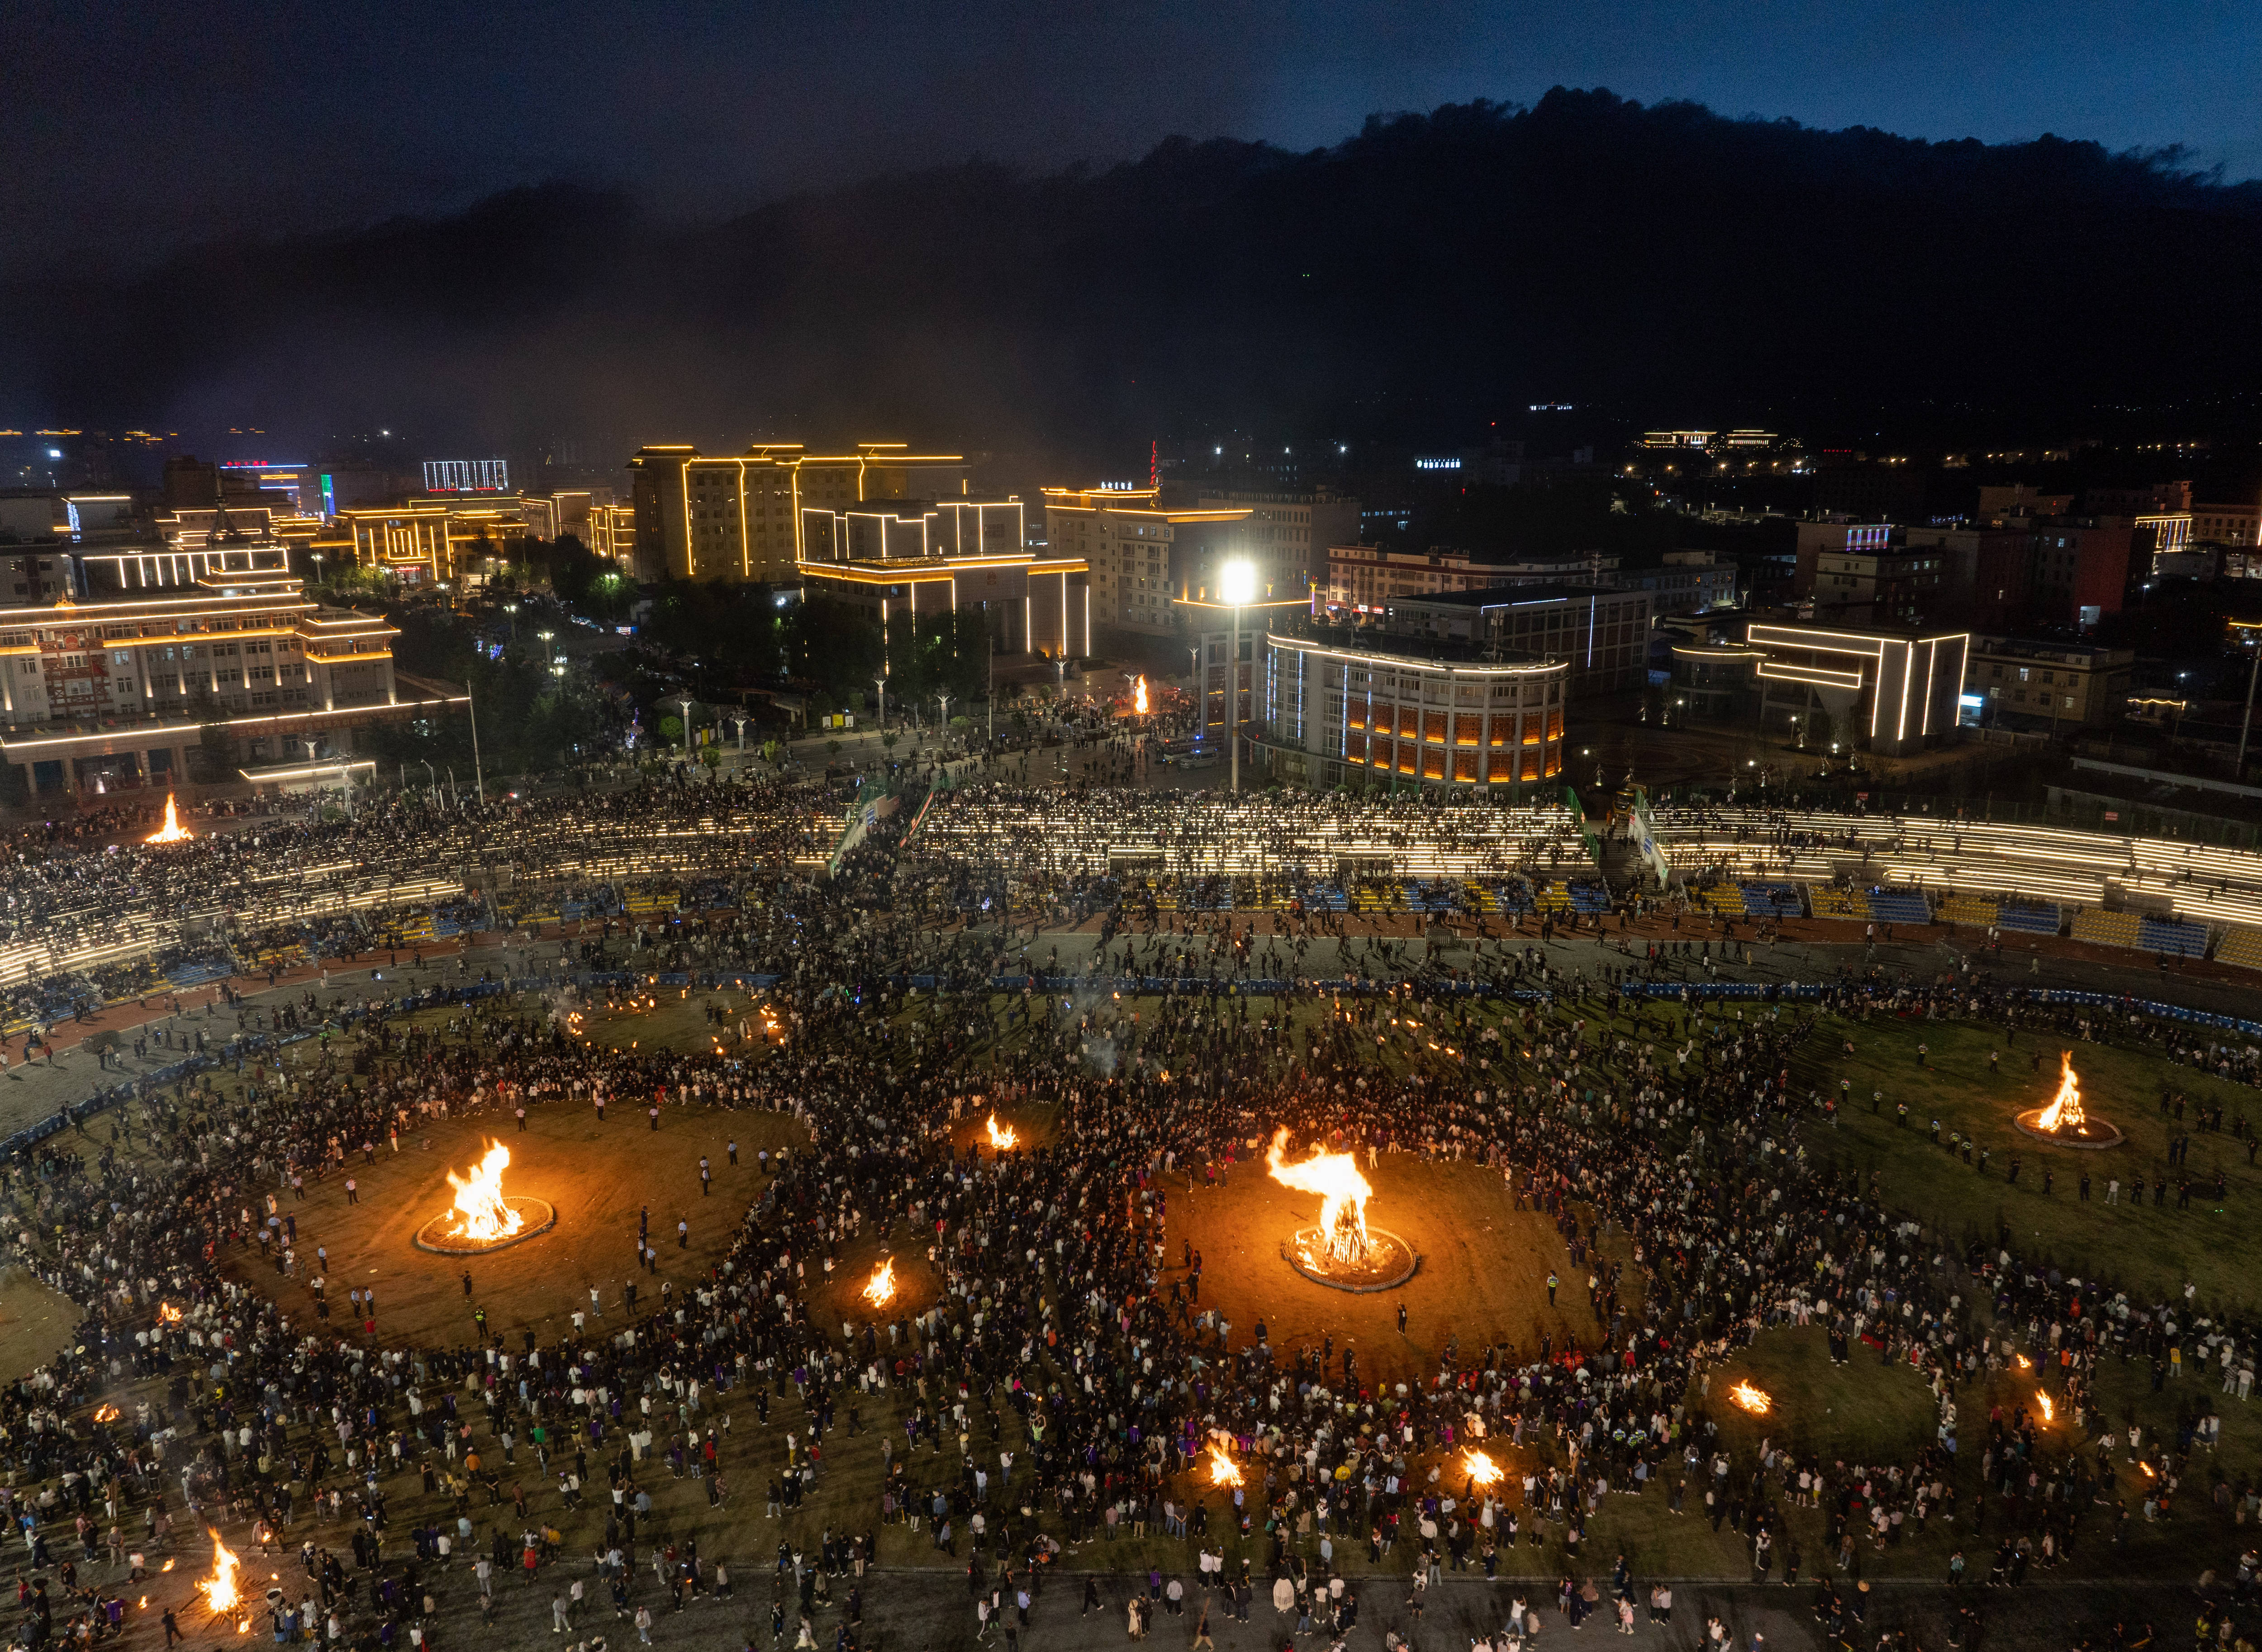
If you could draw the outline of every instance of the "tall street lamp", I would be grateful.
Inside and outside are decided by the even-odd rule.
[[[2262,647],[2257,647],[2256,632],[2262,629],[2262,623],[2232,621],[2232,628],[2243,634],[2240,638],[2242,644],[2249,649],[2252,660],[2234,774],[2234,779],[2243,781],[2244,760],[2248,746],[2253,707],[2256,696],[2257,675],[2262,672]]]
[[[1257,571],[1254,564],[1243,558],[1225,563],[1221,571],[1221,596],[1231,611],[1227,714],[1227,731],[1229,743],[1229,786],[1232,793],[1238,794],[1239,704],[1239,630],[1243,607],[1254,600],[1257,594]]]
[[[682,741],[687,760],[690,758],[692,729],[691,709],[694,703],[688,697],[681,697],[678,703],[683,707]]]

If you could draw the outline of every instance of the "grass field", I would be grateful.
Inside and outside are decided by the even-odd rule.
[[[1810,1131],[1811,1148],[1880,1182],[1884,1198],[1948,1234],[1993,1240],[2006,1228],[2017,1247],[2078,1278],[2104,1281],[2148,1302],[2179,1295],[2192,1282],[2206,1301],[2250,1314],[2262,1301],[2262,1246],[2255,1224],[2262,1210],[2262,1173],[2249,1165],[2244,1146],[2230,1133],[2201,1134],[2193,1128],[2193,1106],[2222,1103],[2227,1123],[2256,1109],[2258,1093],[2144,1051],[2088,1043],[2069,1045],[2022,1031],[2013,1044],[2000,1027],[1877,1017],[1866,1022],[1826,1021],[1794,1065],[1794,1083],[1828,1093],[1848,1079],[1852,1097],[1835,1129]],[[2113,1121],[2127,1137],[2122,1146],[2098,1152],[2051,1146],[2015,1129],[2015,1113],[2047,1102],[2057,1087],[2060,1050],[2071,1047],[2087,1110]],[[2166,1153],[2172,1133],[2192,1129],[2188,1174],[2209,1191],[2179,1210]],[[1956,1132],[1992,1151],[1986,1174],[1931,1142],[1930,1124],[1938,1118],[1943,1142]],[[2158,1116],[2163,1088],[2184,1092],[2188,1104],[2182,1125]],[[2151,1189],[2170,1180],[2165,1204],[2133,1205],[2133,1182],[2141,1175]],[[2228,1199],[2210,1196],[2218,1167],[2229,1181]],[[2107,1182],[2121,1181],[2121,1203],[2107,1205]],[[2021,1164],[2016,1185],[2006,1179],[2013,1158]],[[2078,1187],[2085,1172],[2093,1179],[2086,1203]],[[1900,1102],[1910,1108],[1905,1128],[1897,1119]],[[1989,1052],[2000,1055],[1999,1072],[1989,1072]],[[1929,1048],[1920,1067],[1918,1045]]]
[[[2013,1045],[1985,1028],[1887,1020],[1826,1024],[1799,1053],[1797,1082],[1832,1088],[1842,1074],[1860,1103],[1808,1141],[1865,1178],[1874,1170],[1887,1201],[1957,1233],[2009,1222],[2070,1271],[2112,1269],[2132,1290],[2179,1290],[2185,1278],[2244,1300],[2256,1290],[2242,1201],[2262,1190],[2229,1137],[2194,1137],[2192,1172],[2210,1176],[2218,1148],[2233,1185],[2226,1212],[2084,1206],[2061,1172],[2056,1193],[2040,1192],[2041,1163],[2077,1159],[2018,1135],[2009,1116],[2054,1084],[2057,1045],[2047,1045],[2042,1074],[2031,1073],[2028,1034]],[[1471,1164],[1384,1155],[1372,1172],[1374,1223],[1410,1240],[1423,1268],[1401,1290],[1355,1297],[1302,1281],[1279,1260],[1279,1233],[1310,1219],[1311,1196],[1283,1189],[1245,1160],[1219,1188],[1171,1186],[1166,1279],[1177,1276],[1182,1240],[1206,1260],[1201,1305],[1219,1307],[1242,1340],[1261,1316],[1284,1355],[1330,1333],[1360,1351],[1362,1378],[1409,1381],[1433,1370],[1449,1336],[1466,1355],[1490,1341],[1512,1342],[1520,1354],[1596,1331],[1563,1242],[1544,1215],[1518,1210],[1498,1174]],[[631,1260],[636,1210],[651,1202],[664,1268],[694,1277],[758,1190],[753,1151],[800,1138],[780,1116],[671,1110],[656,1138],[630,1113],[598,1126],[587,1110],[536,1109],[514,1152],[513,1180],[558,1205],[555,1234],[471,1265],[491,1327],[552,1333],[599,1282],[609,1313]],[[753,1394],[731,1392],[701,1420],[731,1419],[724,1456],[734,1495],[710,1509],[695,1484],[646,1464],[666,1539],[696,1535],[702,1554],[744,1563],[751,1572],[782,1540],[812,1545],[825,1530],[878,1529],[883,1564],[963,1566],[920,1532],[877,1526],[882,1439],[901,1445],[908,1392],[863,1400],[860,1431],[832,1433],[816,1494],[790,1518],[764,1515],[763,1485],[782,1463],[785,1433],[807,1427],[791,1384],[780,1383],[760,1423]],[[1932,1436],[1931,1394],[1906,1367],[1884,1366],[1858,1346],[1848,1365],[1830,1362],[1821,1328],[1770,1332],[1711,1376],[1702,1406],[1740,1457],[1765,1441],[1844,1462],[1906,1462]],[[474,1158],[493,1118],[443,1125],[362,1175],[362,1205],[345,1207],[335,1180],[299,1206],[303,1245],[331,1244],[333,1288],[376,1280],[385,1340],[461,1344],[470,1329],[457,1263],[414,1252],[406,1233],[445,1201],[443,1169]],[[1667,1512],[1670,1483],[1636,1495],[1616,1487],[1590,1519],[1580,1569],[1604,1570],[1621,1549],[1641,1572],[1714,1577],[1746,1575],[1744,1542],[1701,1519],[1701,1483],[1687,1513]],[[2084,1045],[2076,1053],[2094,1110],[2112,1116],[2130,1142],[2117,1153],[2078,1158],[2164,1170],[2168,1124],[2156,1115],[2163,1084],[2238,1110],[2244,1092],[2137,1052]],[[891,1313],[927,1306],[940,1287],[926,1259],[930,1233],[868,1232],[845,1245],[833,1278],[810,1281],[810,1318],[832,1329],[872,1317],[856,1293],[881,1260],[892,1260],[902,1294]],[[2032,1381],[2006,1375],[1963,1394],[1964,1529],[1912,1533],[1890,1552],[1862,1560],[1869,1574],[1937,1575],[1959,1542],[1983,1572],[1992,1538],[1974,1538],[1977,1445],[1990,1405],[2030,1402]],[[2196,1483],[2186,1512],[2110,1550],[2093,1522],[2075,1567],[2084,1574],[2189,1571],[2219,1560],[2220,1535]],[[705,1017],[705,995],[659,996],[647,1009],[588,1014],[584,1031],[600,1042],[710,1048],[719,1031],[733,1042],[744,1000],[733,995],[727,1031]],[[0,1376],[45,1359],[76,1316],[38,1286],[0,1284]],[[2153,1393],[2147,1373],[2109,1361],[2100,1375],[2107,1415],[2166,1430],[2214,1389],[2197,1375]],[[1446,1052],[1498,1013],[1379,1029],[1372,1059],[1394,1071],[1460,1061]],[[1192,1546],[1153,1536],[1090,1542],[1064,1558],[1071,1568],[1191,1567]],[[2227,1398],[2222,1459],[2249,1473],[2262,1449],[2262,1417]],[[1503,1560],[1505,1576],[1551,1575],[1567,1566],[1560,1526]],[[1928,1141],[1929,1120],[1994,1145],[1989,1177]],[[1810,1577],[1825,1564],[1823,1515],[1803,1510],[1789,1516]],[[1000,1120],[1041,1147],[1059,1122],[1047,1108],[999,1105]],[[1027,1445],[1010,1408],[976,1423],[982,1454]],[[536,1505],[585,1551],[602,1525],[595,1512],[566,1515],[537,1489]],[[1560,1460],[1561,1442],[1488,1446],[1510,1469]],[[919,1454],[909,1465],[916,1488],[955,1480],[958,1455]],[[304,1286],[236,1263],[261,1289],[277,1289],[296,1318],[313,1318]],[[1725,1385],[1741,1376],[1774,1396],[1764,1419],[1725,1404]],[[439,1511],[406,1476],[390,1482],[396,1521]],[[902,1062],[926,1009],[915,1001],[881,1059]],[[959,1150],[983,1146],[986,1105],[951,1127]],[[1369,1570],[1364,1541],[1338,1541],[1336,1563],[1352,1575]],[[717,1196],[702,1202],[695,1160],[706,1151],[717,1167]],[[694,1247],[680,1253],[673,1232],[679,1210],[694,1215]],[[1222,1540],[1229,1558],[1246,1550],[1262,1566],[1267,1540]],[[726,1179],[720,1143],[733,1133],[743,1165]],[[1904,1096],[1925,1110],[1903,1131],[1891,1111]],[[1328,1006],[1294,1008],[1299,1026],[1325,1019]],[[1543,1282],[1549,1268],[1564,1282],[1551,1310]],[[2018,1151],[2025,1173],[2015,1189],[2002,1178]],[[1043,1035],[1017,1028],[1003,1042],[1024,1047]],[[2006,1056],[1999,1074],[1985,1071],[1989,1048]],[[1190,1482],[1216,1513],[1222,1494]],[[1867,1092],[1885,1091],[1884,1111],[1868,1112]],[[1929,1067],[1917,1068],[1915,1045],[1929,1045]],[[1409,1315],[1402,1337],[1394,1324],[1401,1301]]]

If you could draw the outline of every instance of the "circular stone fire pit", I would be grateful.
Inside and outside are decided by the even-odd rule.
[[[550,1230],[556,1223],[555,1207],[546,1201],[531,1196],[512,1195],[503,1202],[522,1217],[522,1226],[515,1234],[486,1244],[451,1232],[457,1217],[452,1210],[431,1219],[418,1231],[413,1241],[416,1248],[434,1253],[452,1256],[479,1256],[509,1248]]]
[[[1396,1288],[1414,1276],[1422,1258],[1403,1238],[1378,1228],[1368,1231],[1368,1253],[1363,1261],[1355,1264],[1329,1263],[1324,1271],[1317,1261],[1327,1255],[1324,1232],[1315,1225],[1300,1230],[1280,1248],[1283,1260],[1303,1277],[1327,1287],[1357,1294],[1375,1292]]]
[[[2107,1120],[2086,1116],[2080,1124],[2071,1129],[2052,1130],[2042,1128],[2038,1122],[2044,1109],[2036,1108],[2020,1112],[2013,1119],[2018,1130],[2028,1136],[2054,1146],[2082,1150],[2100,1150],[2116,1146],[2123,1140],[2123,1132]]]

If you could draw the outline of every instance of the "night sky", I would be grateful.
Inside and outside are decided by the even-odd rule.
[[[0,201],[0,259],[16,274],[142,266],[187,242],[228,235],[356,227],[396,214],[445,212],[510,184],[552,179],[622,187],[672,217],[706,220],[796,190],[976,155],[1030,168],[1133,159],[1171,133],[1253,139],[1300,148],[1340,142],[1369,114],[1480,98],[1530,103],[1559,83],[1837,128],[1861,123],[1916,137],[2018,140],[2049,131],[2121,148],[2179,144],[2234,181],[2262,172],[2254,90],[2262,64],[2262,9],[2234,4],[1848,4],[1825,0],[1512,4],[1363,0],[1300,4],[921,4],[536,5],[89,4],[18,2],[0,11],[10,159]]]

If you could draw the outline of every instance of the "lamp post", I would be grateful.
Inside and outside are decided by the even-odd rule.
[[[516,637],[515,619],[519,606],[515,601],[504,604],[504,609],[509,621],[512,642],[515,643]]]
[[[687,762],[691,755],[692,718],[691,708],[695,702],[688,697],[681,697],[678,702],[683,709],[682,739]]]
[[[877,730],[883,734],[885,729],[885,709],[886,678],[884,674],[874,679],[877,693],[878,711]]]
[[[479,801],[484,804],[483,765],[480,758],[476,717],[476,708],[472,688],[466,681],[466,701],[474,751],[475,770],[475,786]]]
[[[1242,558],[1225,564],[1221,571],[1221,594],[1231,611],[1227,708],[1227,732],[1229,743],[1229,790],[1238,794],[1239,700],[1239,630],[1242,607],[1255,598],[1257,571],[1252,564]]]
[[[2258,672],[2262,672],[2262,649],[2256,646],[2255,632],[2262,628],[2262,622],[2230,621],[2234,629],[2244,633],[2241,641],[2251,655],[2249,686],[2242,722],[2234,779],[2243,780],[2244,758],[2247,751],[2256,692]]]

